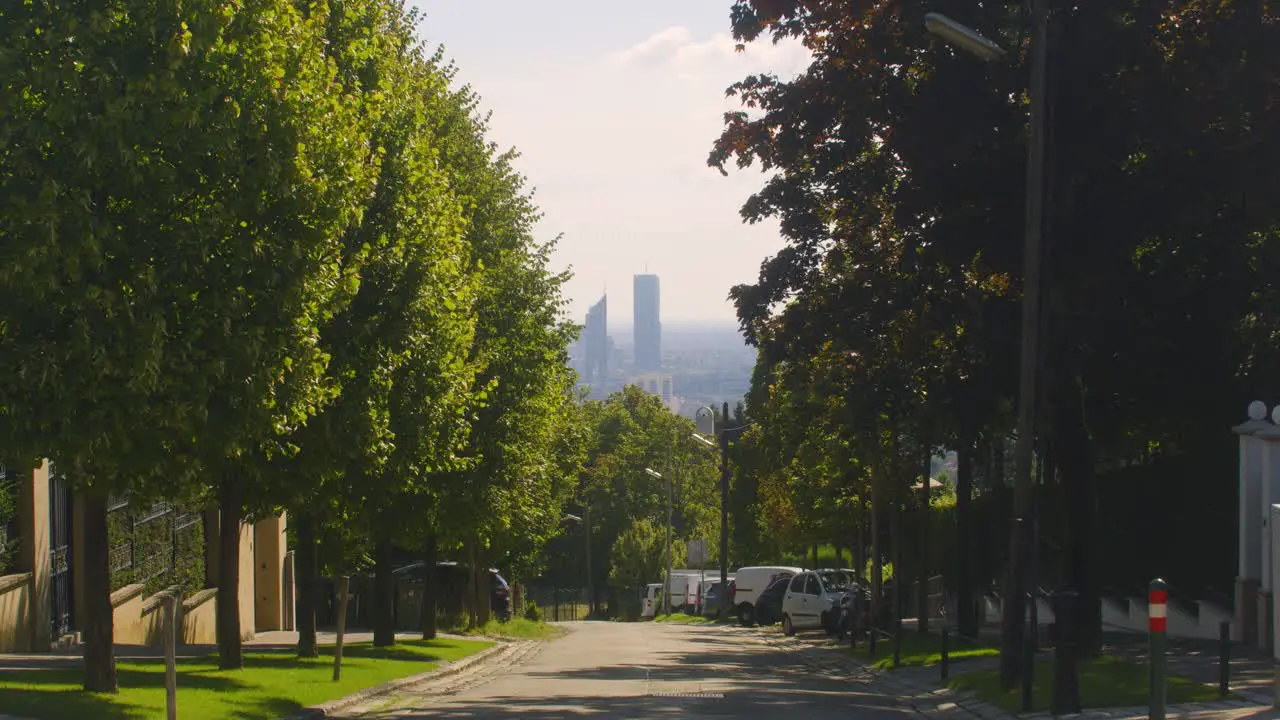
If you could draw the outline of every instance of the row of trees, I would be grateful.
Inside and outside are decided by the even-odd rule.
[[[741,210],[746,222],[779,219],[787,246],[762,264],[758,282],[732,290],[743,329],[761,353],[748,404],[756,426],[738,447],[738,482],[770,527],[797,537],[816,532],[853,541],[854,528],[869,527],[873,556],[904,508],[925,506],[911,488],[938,447],[958,450],[955,591],[969,599],[978,583],[997,578],[1009,535],[996,551],[976,534],[975,503],[992,493],[1002,523],[1000,478],[1016,405],[1028,67],[1025,2],[736,0],[731,13],[740,43],[799,38],[813,54],[808,71],[793,79],[752,76],[730,88],[745,108],[728,114],[709,161],[714,168],[759,165],[771,176]],[[1126,539],[1150,551],[1194,523],[1199,537],[1232,536],[1234,485],[1228,428],[1249,399],[1272,392],[1280,313],[1276,292],[1280,107],[1271,101],[1280,65],[1280,24],[1265,4],[1244,1],[1144,0],[1084,4],[1051,1],[1046,280],[1049,286],[1036,466],[1054,529],[1041,549],[1054,553],[1049,581],[1070,584],[1082,594],[1076,623],[1082,648],[1098,648],[1103,561],[1096,543],[1114,525],[1150,524],[1151,534]],[[943,12],[1012,49],[1008,63],[983,64],[925,34],[924,13]],[[1164,491],[1178,502],[1163,519],[1111,514],[1134,505],[1111,469],[1161,468]],[[1230,540],[1222,558],[1200,548],[1160,573],[1212,565],[1230,573]],[[962,632],[971,632],[976,618],[962,602]],[[996,479],[982,495],[974,485],[978,475]],[[1006,682],[1016,680],[1017,665],[1006,663]]]
[[[511,159],[491,144],[473,91],[456,83],[453,67],[416,40],[417,22],[399,0],[275,0],[161,2],[117,0],[106,4],[10,3],[0,9],[0,321],[0,456],[23,468],[50,457],[63,469],[83,502],[84,579],[85,688],[115,691],[106,513],[110,497],[208,499],[220,509],[219,558],[238,557],[241,521],[288,509],[297,520],[300,654],[315,654],[317,539],[327,527],[337,568],[368,548],[374,556],[382,606],[390,607],[391,544],[467,554],[473,565],[499,557],[532,566],[543,542],[555,532],[585,447],[565,351],[575,329],[561,321],[563,275],[549,269],[550,246],[532,238],[537,212]],[[238,562],[219,562],[218,637],[221,666],[241,666]],[[389,611],[378,626],[377,643],[395,642]]]
[[[604,400],[584,402],[580,411],[585,437],[583,463],[574,497],[566,507],[584,522],[577,529],[567,526],[564,534],[547,546],[549,565],[546,580],[562,586],[585,584],[597,608],[607,592],[614,615],[623,614],[637,601],[644,584],[662,581],[666,554],[667,480],[671,480],[672,567],[684,567],[688,540],[707,539],[709,568],[718,563],[715,539],[720,531],[717,455],[691,438],[696,429],[691,419],[670,413],[659,398],[632,385]],[[664,476],[660,480],[645,473],[647,467]]]

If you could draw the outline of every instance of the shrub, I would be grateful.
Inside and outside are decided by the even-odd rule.
[[[524,617],[526,619],[533,622],[542,622],[542,615],[541,611],[533,600],[527,600],[525,604]]]

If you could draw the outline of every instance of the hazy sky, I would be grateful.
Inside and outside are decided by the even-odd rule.
[[[807,64],[800,46],[753,45],[738,55],[728,29],[730,0],[651,0],[642,3],[599,0],[411,0],[426,13],[421,32],[431,43],[442,43],[459,66],[461,80],[472,84],[492,112],[492,140],[523,153],[518,166],[536,188],[538,203],[545,215],[539,230],[546,239],[563,233],[558,255],[561,266],[572,266],[576,275],[568,287],[572,317],[581,323],[587,307],[608,287],[611,326],[632,324],[632,275],[647,270],[661,276],[663,322],[734,320],[733,307],[725,298],[732,284],[755,281],[761,261],[782,247],[775,224],[746,226],[737,213],[744,199],[764,181],[759,171],[731,172],[729,178],[706,166],[706,157],[722,125],[722,113],[737,106],[724,98],[725,87],[753,72],[772,71],[788,78]]]

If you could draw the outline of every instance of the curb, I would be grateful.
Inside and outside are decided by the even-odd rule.
[[[425,682],[452,677],[501,653],[519,645],[519,643],[503,641],[495,641],[494,646],[452,663],[445,663],[431,670],[361,690],[333,701],[302,709],[286,717],[282,720],[316,720],[330,717],[336,713],[373,698],[392,693],[403,688]]]

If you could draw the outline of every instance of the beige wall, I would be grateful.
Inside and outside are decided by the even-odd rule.
[[[51,644],[49,634],[51,606],[48,462],[30,475],[30,481],[19,483],[19,520],[22,530],[18,561],[20,574],[0,577],[0,651],[47,651]],[[282,629],[291,608],[285,608],[283,578],[287,549],[285,515],[241,527],[239,606],[243,639],[252,639],[257,631]],[[130,585],[112,594],[115,641],[121,644],[159,644],[162,625],[159,596],[143,597],[141,585]],[[216,620],[216,591],[211,588],[184,600],[182,615],[183,641],[190,643],[214,643]],[[217,511],[207,529],[207,579],[212,586],[217,574]],[[73,493],[72,554],[82,556],[85,539],[81,530],[83,505]],[[83,564],[72,563],[72,587],[83,587]],[[83,594],[73,593],[76,618],[84,618]]]
[[[279,517],[265,519],[255,525],[255,560],[256,564],[254,581],[255,595],[255,625],[257,631],[284,630],[283,584],[286,549],[286,517],[282,513]]]
[[[119,644],[136,645],[147,645],[147,630],[142,618],[144,603],[142,584],[134,584],[123,587],[112,594],[114,641]]]
[[[186,644],[216,644],[216,589],[210,588],[201,591],[184,600],[182,611],[182,642]]]
[[[47,651],[51,645],[50,630],[51,626],[49,468],[49,461],[45,461],[31,473],[32,481],[19,485],[19,525],[21,532],[19,569],[32,574],[30,594],[31,632],[30,649],[34,651]]]
[[[238,596],[242,639],[247,640],[252,639],[255,635],[255,564],[254,560],[255,546],[255,533],[254,526],[245,524],[241,527],[239,582]]]
[[[30,651],[31,635],[29,605],[31,578],[29,572],[12,575],[0,576],[0,652]]]

